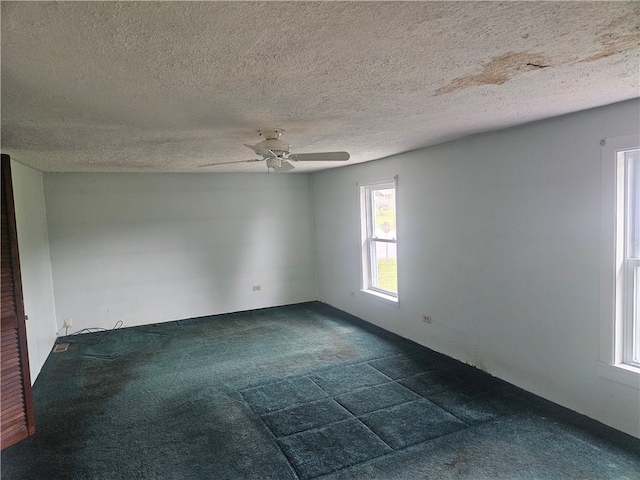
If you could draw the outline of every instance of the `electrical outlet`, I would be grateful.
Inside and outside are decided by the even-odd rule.
[[[430,324],[431,322],[432,321],[430,316],[428,315],[423,315],[423,321]]]
[[[253,285],[253,287],[252,287],[254,292],[257,291],[261,291],[261,285]]]
[[[71,318],[68,318],[64,319],[64,327],[66,327],[68,328],[73,326],[72,320]]]

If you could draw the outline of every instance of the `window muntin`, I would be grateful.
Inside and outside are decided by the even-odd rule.
[[[378,293],[396,300],[398,296],[397,275],[397,239],[396,216],[396,181],[363,185],[360,187],[362,226],[362,276],[363,290]]]

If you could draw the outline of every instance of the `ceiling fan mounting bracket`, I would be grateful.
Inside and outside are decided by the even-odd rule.
[[[259,135],[263,136],[266,140],[277,139],[283,134],[286,133],[284,129],[272,129],[268,130],[260,130],[258,131]]]

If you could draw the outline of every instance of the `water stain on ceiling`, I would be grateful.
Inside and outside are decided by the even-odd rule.
[[[533,53],[521,52],[509,52],[492,59],[484,65],[480,73],[463,77],[456,78],[446,85],[437,89],[434,95],[443,95],[458,90],[481,85],[501,85],[521,73],[525,72],[549,67],[548,62],[543,55]]]

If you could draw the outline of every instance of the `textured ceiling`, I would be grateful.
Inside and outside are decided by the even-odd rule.
[[[481,132],[530,122],[639,96],[640,46],[640,2],[44,2],[2,2],[2,151],[22,163],[43,171],[265,172],[264,162],[200,168],[202,164],[256,158],[243,144],[260,142],[257,129],[283,128],[294,153],[346,150],[353,156],[347,164],[368,161]],[[295,172],[309,172],[346,163],[299,162]]]

